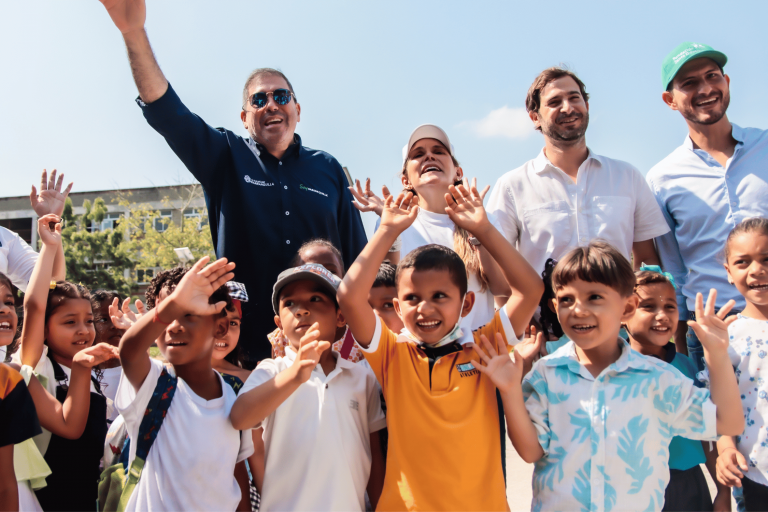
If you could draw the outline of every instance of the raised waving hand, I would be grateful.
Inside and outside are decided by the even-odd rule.
[[[190,314],[201,315],[211,315],[219,313],[225,306],[227,302],[221,301],[214,304],[209,304],[209,298],[219,288],[234,277],[232,271],[235,267],[235,263],[229,263],[226,258],[222,258],[206,266],[210,259],[206,255],[193,265],[181,280],[176,288],[170,296],[178,306]]]
[[[63,173],[59,175],[57,181],[57,170],[53,169],[50,174],[50,178],[48,178],[47,172],[44,168],[41,178],[40,190],[38,191],[33,184],[30,196],[31,206],[39,217],[51,214],[61,217],[63,213],[66,199],[74,183],[70,183],[62,193]]]
[[[482,193],[478,191],[476,183],[476,178],[473,178],[471,187],[465,178],[463,183],[457,186],[453,185],[449,186],[449,193],[445,194],[446,204],[445,211],[456,225],[475,235],[481,230],[486,229],[490,224],[483,204],[483,200],[490,187],[486,186]]]
[[[356,209],[362,212],[373,212],[381,218],[382,212],[387,198],[392,196],[386,185],[382,186],[382,198],[371,191],[370,184],[370,178],[367,178],[364,191],[362,188],[359,180],[356,180],[356,187],[348,187],[354,198],[353,203]]]
[[[100,0],[106,9],[116,27],[124,34],[143,29],[145,24],[146,16],[146,9],[145,0]]]
[[[130,298],[125,299],[122,304],[122,308],[120,308],[119,301],[116,296],[109,308],[110,317],[114,325],[119,329],[127,330],[141,318],[146,313],[146,309],[142,301],[138,299],[134,302],[138,313],[134,313],[130,308]]]

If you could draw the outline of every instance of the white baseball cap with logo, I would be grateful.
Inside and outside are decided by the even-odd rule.
[[[406,146],[403,147],[402,154],[404,165],[407,160],[408,154],[415,143],[423,139],[435,139],[442,143],[450,152],[451,156],[455,157],[455,151],[446,132],[436,125],[428,124],[424,124],[417,127],[412,133]]]

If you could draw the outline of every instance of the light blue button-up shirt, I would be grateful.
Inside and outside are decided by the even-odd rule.
[[[734,153],[724,168],[704,150],[694,149],[692,141],[688,135],[683,144],[649,171],[647,180],[672,231],[655,239],[664,270],[672,273],[678,286],[678,303],[681,321],[686,318],[687,311],[694,311],[696,292],[706,295],[711,287],[718,291],[717,308],[722,307],[728,300],[735,299],[737,309],[744,309],[745,301],[733,285],[729,285],[724,267],[724,246],[728,233],[742,220],[753,217],[768,217],[768,131],[752,128],[742,128],[732,123],[732,135],[738,141]]]
[[[618,338],[622,355],[596,378],[579,362],[573,342],[569,342],[554,353],[538,361],[523,382],[525,406],[536,429],[544,455],[536,464],[534,469],[532,510],[561,511],[662,510],[669,475],[669,445],[675,435],[700,440],[713,440],[716,436],[716,408],[710,399],[708,390],[695,387],[692,381],[669,364],[634,352],[623,339]]]

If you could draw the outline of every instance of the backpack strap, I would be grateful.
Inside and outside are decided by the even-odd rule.
[[[157,436],[170,405],[177,386],[177,377],[173,376],[164,368],[158,380],[139,428],[137,439],[133,440],[136,444],[136,455],[131,464],[118,505],[118,511],[124,511],[131,495],[139,480],[149,451]]]

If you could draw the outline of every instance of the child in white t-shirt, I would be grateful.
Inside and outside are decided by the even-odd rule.
[[[274,287],[273,302],[276,322],[290,342],[283,357],[262,361],[253,372],[240,392],[231,414],[233,426],[245,429],[263,426],[266,452],[264,485],[260,510],[364,510],[366,490],[375,508],[383,484],[384,464],[377,432],[386,426],[374,374],[367,364],[350,362],[331,349],[328,340],[334,339],[337,328],[346,324],[335,301],[339,278],[319,264],[306,264],[281,272]]]
[[[139,480],[127,504],[126,510],[234,510],[243,507],[249,508],[247,492],[243,493],[235,478],[236,464],[241,464],[253,451],[251,435],[243,435],[231,425],[229,415],[236,396],[233,390],[211,366],[211,356],[215,342],[227,334],[228,318],[222,310],[231,300],[223,284],[233,278],[234,264],[221,259],[205,267],[208,260],[206,256],[189,269],[177,268],[160,274],[152,281],[162,280],[148,296],[148,307],[154,309],[141,317],[123,336],[120,347],[123,375],[117,392],[116,405],[126,424],[129,438],[136,439],[141,422],[163,368],[161,362],[149,358],[147,350],[155,342],[169,364],[168,370],[178,378],[176,390],[157,437],[148,454]],[[129,465],[135,457],[137,443],[131,442]]]

